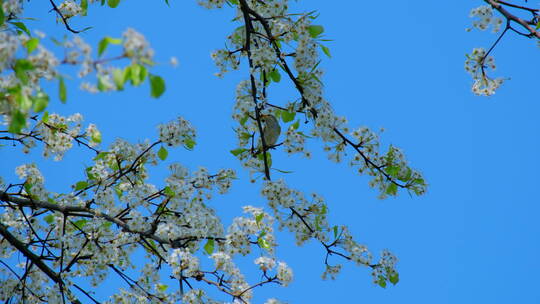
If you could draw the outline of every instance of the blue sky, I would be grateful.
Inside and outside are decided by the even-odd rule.
[[[368,178],[355,174],[347,165],[337,165],[327,160],[318,142],[309,143],[315,157],[310,161],[273,153],[275,167],[295,172],[285,176],[290,186],[322,195],[328,201],[332,223],[349,225],[354,236],[376,253],[387,247],[398,256],[401,282],[396,286],[383,289],[374,285],[367,270],[348,263],[336,281],[322,281],[324,251],[314,242],[298,249],[288,234],[279,234],[278,256],[286,260],[295,272],[295,281],[287,288],[265,287],[256,291],[256,304],[271,296],[294,303],[539,303],[536,275],[540,266],[538,175],[540,140],[539,104],[537,93],[538,48],[534,41],[508,34],[494,52],[498,68],[495,75],[511,78],[490,98],[473,96],[470,89],[472,80],[463,68],[465,57],[475,47],[488,47],[497,37],[489,32],[465,32],[470,25],[469,10],[484,1],[347,1],[339,2],[312,0],[290,4],[301,11],[319,10],[317,23],[324,26],[333,58],[323,60],[325,93],[337,113],[346,115],[352,126],[366,125],[374,129],[385,128],[380,141],[403,148],[412,166],[421,170],[429,183],[428,193],[421,197],[402,196],[381,201],[377,199],[377,192],[367,187]],[[50,110],[65,114],[81,112],[87,122],[96,123],[102,132],[105,146],[119,136],[132,141],[157,138],[156,126],[180,115],[191,121],[198,131],[197,148],[192,152],[171,149],[167,162],[178,161],[191,168],[205,166],[212,170],[235,168],[241,177],[230,193],[213,201],[220,214],[227,220],[241,212],[240,207],[247,204],[263,206],[264,200],[258,195],[260,184],[251,185],[236,159],[227,151],[236,148],[231,115],[236,82],[246,77],[245,70],[227,75],[223,80],[212,76],[216,70],[208,54],[223,45],[224,39],[236,25],[231,22],[234,12],[230,9],[208,11],[196,5],[195,1],[171,1],[170,8],[157,0],[150,6],[142,1],[124,1],[115,9],[90,8],[89,17],[73,21],[73,27],[94,26],[82,36],[94,46],[105,35],[119,37],[126,27],[132,27],[144,34],[155,49],[158,61],[164,62],[154,70],[167,80],[167,92],[158,100],[151,99],[148,87],[130,88],[123,92],[92,95],[77,90],[77,80],[70,81],[68,104],[52,102]],[[9,180],[16,166],[30,160],[37,160],[51,190],[61,192],[83,177],[83,165],[89,163],[90,154],[71,151],[61,163],[40,159],[39,151],[27,157],[19,157],[17,148],[3,147],[0,151],[0,175]],[[40,19],[33,26],[59,38],[66,33],[61,24],[56,24],[47,1],[27,3],[27,16]],[[286,102],[287,94],[279,91],[269,93],[279,103]],[[181,64],[175,69],[165,64],[170,56],[177,56]],[[155,184],[164,173],[157,170]]]

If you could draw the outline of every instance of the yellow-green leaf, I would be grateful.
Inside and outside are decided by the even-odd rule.
[[[168,152],[162,145],[161,147],[158,151],[158,153],[157,153],[159,158],[164,161],[167,157],[168,156]]]
[[[211,255],[213,253],[214,249],[214,241],[213,239],[209,239],[206,244],[205,243],[204,249],[208,255]]]
[[[67,99],[67,90],[64,79],[63,77],[59,77],[59,97],[62,103],[65,103]]]
[[[151,96],[155,98],[159,98],[165,91],[166,87],[165,86],[165,82],[162,77],[155,75],[150,74],[149,77],[151,88]]]
[[[88,182],[84,181],[80,181],[76,183],[75,187],[75,191],[78,191],[84,189],[89,186]]]

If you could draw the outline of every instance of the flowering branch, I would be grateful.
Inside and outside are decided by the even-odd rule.
[[[502,1],[494,0],[483,0],[487,3],[492,7],[501,13],[509,22],[512,21],[517,23],[527,30],[530,34],[525,35],[530,38],[534,37],[540,39],[540,32],[532,26],[536,26],[538,19],[538,9],[534,9],[526,7],[516,5]],[[502,6],[504,5],[512,7],[531,12],[533,16],[530,20],[526,20],[519,17],[511,13]]]

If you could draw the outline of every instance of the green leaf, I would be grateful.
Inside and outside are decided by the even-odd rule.
[[[100,132],[96,130],[97,131],[94,131],[91,135],[91,141],[99,144],[100,143],[102,142],[102,136],[101,132]]]
[[[336,240],[338,236],[338,227],[337,225],[333,227],[334,237]]]
[[[4,25],[3,24],[5,20],[5,15],[2,8],[2,1],[0,1],[0,25]]]
[[[15,75],[16,75],[18,79],[20,79],[23,84],[25,84],[28,82],[28,78],[27,71],[34,69],[33,65],[29,60],[25,59],[18,59],[15,63],[14,67]]]
[[[129,79],[130,80],[132,85],[137,86],[141,84],[145,79],[148,73],[146,68],[142,65],[135,63],[125,69],[125,79]]]
[[[266,232],[263,231],[259,236],[257,241],[259,246],[264,249],[269,249],[271,247],[267,240],[263,237],[266,235]]]
[[[406,182],[409,181],[412,175],[412,169],[408,168],[407,167],[407,172],[404,176],[400,176],[398,177],[400,181]]]
[[[158,152],[158,154],[157,152],[159,158],[163,161],[167,158],[168,154],[168,151],[162,146],[161,147]]]
[[[120,39],[109,37],[105,37],[99,42],[98,47],[98,56],[101,56],[106,49],[109,44],[115,44],[117,45],[122,43],[122,40]]]
[[[115,68],[113,71],[113,80],[116,86],[117,90],[123,90],[126,79],[125,76],[126,73],[123,70]]]
[[[49,96],[46,94],[42,92],[38,92],[34,98],[33,99],[33,111],[37,113],[41,112],[47,107],[49,100]]]
[[[25,127],[26,123],[26,119],[25,115],[21,112],[20,111],[16,111],[12,116],[10,125],[8,131],[11,133],[17,134],[21,132],[21,130]]]
[[[93,158],[94,161],[98,160],[103,159],[109,154],[111,153],[109,152],[99,152],[98,155]]]
[[[399,273],[398,273],[394,271],[390,274],[389,279],[389,281],[394,285],[396,285],[399,281]]]
[[[204,249],[207,254],[210,255],[213,253],[214,249],[214,241],[213,239],[209,239],[204,246]]]
[[[255,217],[257,225],[261,222],[264,216],[264,213],[261,213],[259,214]]]
[[[119,198],[121,199],[123,195],[123,191],[122,191],[120,186],[118,185],[115,187],[114,188],[115,192],[118,197]]]
[[[63,77],[59,77],[59,97],[62,103],[65,103],[67,99],[67,90],[64,79]]]
[[[98,83],[97,87],[100,92],[106,91],[108,88],[108,87],[103,79],[104,79],[104,76],[102,75],[98,75]]]
[[[27,112],[32,106],[32,101],[24,92],[20,92],[22,93],[18,95],[16,100],[20,107],[20,110],[24,112]]]
[[[194,146],[195,148],[196,142],[191,138],[186,138],[184,141],[184,147],[189,150],[193,150]]]
[[[109,7],[114,8],[115,8],[119,5],[120,1],[121,0],[108,0],[107,3]]]
[[[163,191],[163,193],[169,197],[173,197],[177,194],[168,186],[166,186]]]
[[[155,98],[159,98],[165,91],[166,87],[165,86],[165,82],[162,77],[155,75],[150,74],[149,77],[151,88],[151,96]]]
[[[25,48],[26,47],[28,54],[32,53],[38,46],[39,44],[39,39],[37,38],[32,38],[30,39],[24,43]]]
[[[240,148],[232,150],[229,152],[235,156],[237,156],[248,150],[248,149],[243,148]]]
[[[45,215],[44,219],[48,224],[52,224],[54,221],[54,216],[51,214],[50,214],[46,216]]]
[[[386,194],[392,195],[396,195],[397,193],[397,185],[395,183],[391,183],[387,188],[386,190]]]
[[[326,56],[330,58],[331,56],[330,49],[327,47],[323,45],[320,45],[321,48],[324,54],[328,55]]]
[[[168,286],[168,285],[157,283],[159,284],[156,284],[157,289],[162,292],[165,292],[167,290]]]
[[[295,130],[296,130],[300,127],[299,126],[300,121],[298,120],[292,125],[290,126]]]
[[[379,276],[379,278],[377,282],[377,284],[383,288],[386,288],[386,281],[384,277],[383,276]]]
[[[317,37],[324,32],[324,30],[323,26],[317,25],[311,25],[310,27],[309,25],[308,31],[309,33],[312,38],[316,38]]]
[[[277,83],[280,82],[281,78],[281,76],[278,69],[273,69],[269,74],[271,80]]]
[[[414,179],[413,182],[415,184],[424,185],[425,183],[424,179],[420,178],[416,178],[418,179]]]
[[[240,138],[245,140],[251,138],[252,136],[252,135],[246,132],[244,132],[240,134]]]
[[[268,166],[270,168],[272,164],[272,157],[270,152],[268,151],[265,153],[259,153],[257,156],[258,159],[262,161],[264,161],[264,155],[266,154]]]
[[[82,10],[82,16],[86,16],[87,15],[88,5],[88,0],[81,0],[80,6]]]
[[[397,177],[400,170],[400,167],[396,166],[390,166],[386,168],[386,173],[391,176],[393,177]]]
[[[284,123],[287,123],[294,120],[296,114],[295,112],[281,111],[281,116]]]
[[[243,127],[247,121],[249,117],[247,114],[246,116],[244,116],[240,121],[240,123]]]
[[[43,115],[41,120],[42,120],[43,123],[47,123],[49,118],[49,112],[47,111],[45,111]]]
[[[78,191],[84,189],[89,186],[88,182],[84,181],[80,181],[75,184],[75,191]]]
[[[23,31],[29,36],[31,36],[31,34],[30,32],[24,23],[20,22],[9,22],[15,26],[19,29]]]
[[[88,220],[82,219],[80,220],[79,220],[75,222],[74,221],[74,225],[78,228],[81,229],[86,225],[87,221]]]

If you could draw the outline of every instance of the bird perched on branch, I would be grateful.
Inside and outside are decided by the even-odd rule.
[[[275,145],[278,139],[281,132],[281,128],[278,121],[275,116],[270,114],[266,114],[261,116],[261,120],[264,124],[263,129],[263,135],[265,142],[267,148],[271,147]],[[262,142],[261,145],[262,147]]]

